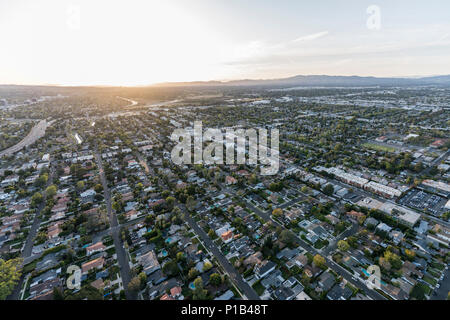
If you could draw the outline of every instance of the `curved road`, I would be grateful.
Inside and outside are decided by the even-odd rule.
[[[48,122],[44,119],[34,126],[25,138],[15,145],[7,149],[0,152],[0,158],[4,156],[9,156],[32,144],[44,136],[46,131],[46,128],[51,125],[53,121],[49,122]]]

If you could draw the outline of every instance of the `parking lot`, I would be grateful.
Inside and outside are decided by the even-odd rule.
[[[402,198],[399,201],[400,204],[405,205],[418,210],[425,211],[430,214],[440,217],[445,211],[445,205],[448,200],[443,197],[436,195],[417,189],[412,189]]]

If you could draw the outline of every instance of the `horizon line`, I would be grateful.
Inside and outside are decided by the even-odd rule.
[[[169,81],[158,82],[136,85],[95,84],[53,84],[49,83],[45,84],[40,84],[0,83],[0,86],[18,86],[51,87],[77,88],[84,87],[113,88],[121,87],[128,88],[136,88],[160,86],[164,86],[181,84],[208,83],[217,83],[226,84],[231,82],[246,81],[270,81],[283,80],[301,76],[306,77],[318,76],[327,77],[356,77],[363,78],[386,79],[418,79],[431,77],[450,76],[450,74],[419,75],[387,76],[359,75],[355,74],[351,75],[333,74],[295,74],[289,76],[273,78],[247,78],[204,80]]]

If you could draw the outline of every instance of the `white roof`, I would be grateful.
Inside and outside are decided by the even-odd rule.
[[[402,192],[394,188],[374,182],[375,181],[370,181],[366,186],[372,189],[389,195],[398,197],[399,196],[403,193]]]
[[[450,201],[449,199],[445,206],[445,209],[450,209]]]
[[[421,183],[424,185],[432,187],[436,189],[442,190],[448,192],[450,192],[450,185],[446,183],[439,181],[429,180],[425,180]]]

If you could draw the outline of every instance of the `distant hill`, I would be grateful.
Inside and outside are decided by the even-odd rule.
[[[450,75],[416,78],[383,78],[371,77],[349,76],[306,75],[299,75],[287,78],[264,80],[239,80],[223,82],[219,81],[191,82],[182,82],[162,83],[154,86],[258,86],[281,87],[316,87],[320,86],[329,87],[348,87],[353,86],[357,87],[370,86],[397,86],[420,85],[450,85]]]
[[[359,76],[339,76],[317,75],[299,75],[291,77],[276,79],[259,79],[257,80],[249,79],[229,81],[205,81],[183,82],[170,82],[144,86],[126,86],[122,87],[114,86],[69,86],[47,85],[14,85],[0,84],[0,94],[5,92],[16,91],[23,91],[27,93],[32,93],[44,95],[52,88],[58,92],[70,92],[82,89],[99,91],[135,88],[136,89],[149,88],[208,87],[212,88],[217,87],[238,87],[242,86],[253,87],[282,88],[307,87],[371,87],[378,86],[382,87],[405,86],[435,85],[444,86],[450,86],[450,75],[443,75],[426,77],[396,78],[363,77]]]

